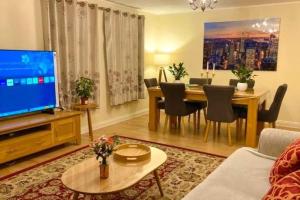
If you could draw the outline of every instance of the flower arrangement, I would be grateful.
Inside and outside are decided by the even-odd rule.
[[[188,75],[188,74],[185,67],[184,66],[184,62],[183,64],[182,62],[178,64],[178,67],[175,63],[171,66],[169,66],[169,69],[168,69],[173,76],[174,76],[175,80],[181,80],[179,79],[183,78]]]
[[[111,137],[107,137],[103,136],[94,141],[92,144],[92,148],[96,155],[97,155],[96,158],[98,160],[101,158],[100,162],[102,166],[103,165],[107,165],[107,158],[113,153],[115,146],[119,144],[119,138],[115,136]]]

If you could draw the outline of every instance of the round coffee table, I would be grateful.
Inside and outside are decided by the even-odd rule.
[[[89,199],[92,195],[96,195],[107,194],[121,191],[126,189],[132,186],[138,182],[147,175],[153,172],[160,192],[161,196],[163,196],[163,192],[157,172],[157,168],[163,164],[167,160],[167,156],[165,152],[159,149],[150,146],[151,150],[151,156],[148,160],[136,162],[116,161],[112,155],[109,159],[109,164],[110,170],[108,179],[100,179],[99,163],[95,158],[91,158],[76,165],[70,168],[63,174],[61,178],[62,182],[66,187],[74,192],[73,199],[78,199],[79,194],[84,194]]]

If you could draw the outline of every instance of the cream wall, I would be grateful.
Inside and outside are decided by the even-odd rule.
[[[300,3],[294,3],[292,4],[287,4],[226,9],[216,9],[212,11],[208,11],[204,12],[200,11],[188,13],[164,15],[157,16],[156,25],[159,30],[156,41],[157,42],[151,46],[155,46],[155,51],[166,52],[171,52],[173,55],[173,60],[178,62],[182,60],[185,64],[191,77],[199,77],[201,72],[203,48],[204,22],[224,21],[250,19],[270,17],[281,17],[281,23],[278,68],[277,72],[256,72],[255,74],[259,75],[256,79],[256,88],[264,88],[271,91],[268,102],[270,103],[279,84],[286,83],[289,85],[288,91],[283,103],[279,118],[282,126],[295,126],[300,127],[300,91],[299,87],[300,83],[300,58],[299,54],[300,48]],[[230,71],[218,71],[214,80],[214,84],[228,84],[228,79],[234,78]]]
[[[44,49],[43,40],[40,0],[0,0],[0,49],[25,49],[40,50]],[[147,99],[133,102],[120,106],[114,107],[110,107],[108,100],[106,80],[106,75],[104,63],[104,59],[103,44],[103,35],[99,33],[100,45],[100,51],[99,66],[101,70],[100,79],[101,89],[100,96],[100,109],[93,112],[92,116],[94,128],[98,128],[147,113],[148,103]],[[138,12],[133,9],[117,6],[102,0],[89,0],[93,3],[97,3],[101,6],[105,6],[125,10],[131,12]],[[154,32],[152,26],[148,26],[148,20],[147,20],[145,29],[146,38],[154,38]],[[152,73],[156,73],[153,67],[146,65],[145,70],[147,76],[152,76]],[[82,119],[82,128],[83,132],[87,132],[87,125],[86,118],[85,114]],[[99,22],[102,22],[102,15],[99,13]],[[146,57],[146,63],[152,62]],[[101,23],[98,30],[101,31]],[[153,23],[150,19],[149,23]]]

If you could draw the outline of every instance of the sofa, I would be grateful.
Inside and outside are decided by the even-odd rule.
[[[259,139],[258,149],[256,149],[245,147],[238,149],[231,155],[213,172],[201,183],[183,198],[185,200],[260,200],[267,193],[271,186],[269,182],[269,174],[276,159],[285,149],[288,145],[296,139],[300,138],[300,132],[296,132],[284,130],[267,128],[263,130]]]

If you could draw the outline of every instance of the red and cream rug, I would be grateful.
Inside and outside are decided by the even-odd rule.
[[[167,153],[168,159],[166,163],[159,168],[159,175],[162,183],[162,187],[164,191],[165,197],[161,198],[154,178],[152,174],[148,175],[141,181],[132,187],[128,189],[118,193],[102,196],[93,197],[94,200],[132,200],[137,199],[144,200],[167,199],[174,200],[181,199],[196,186],[200,183],[214,170],[219,166],[224,159],[224,157],[217,156],[195,151],[167,145],[127,138],[120,137],[121,143],[141,143],[159,148]],[[2,178],[0,180],[0,200],[65,200],[72,199],[72,192],[62,185],[60,178],[63,172],[70,167],[84,160],[95,156],[89,147],[85,147],[75,151],[44,163]],[[81,195],[79,199],[85,199]]]

